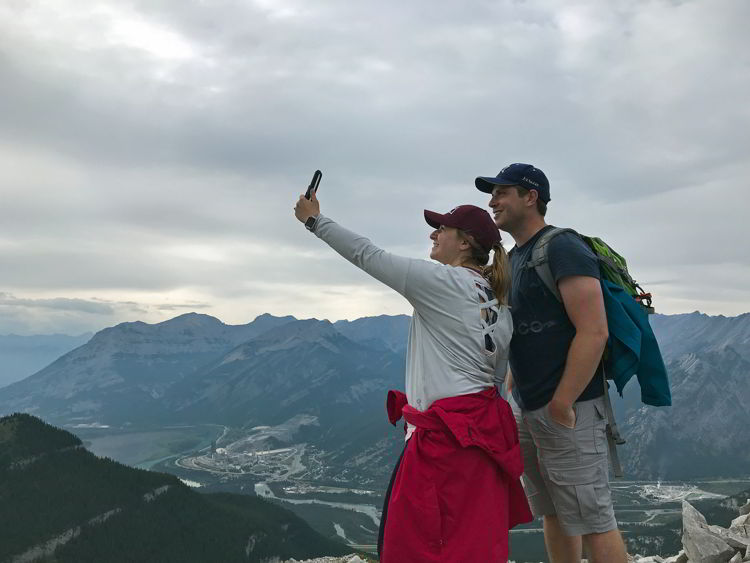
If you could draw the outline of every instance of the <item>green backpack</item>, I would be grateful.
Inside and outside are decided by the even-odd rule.
[[[626,260],[599,237],[591,237],[579,234],[574,229],[553,227],[546,232],[538,239],[533,248],[531,260],[527,263],[526,268],[534,268],[546,286],[558,300],[562,300],[548,263],[548,246],[551,240],[561,233],[568,232],[574,233],[586,243],[598,259],[601,277],[623,288],[635,300],[642,305],[647,313],[652,315],[655,311],[652,305],[652,295],[645,292],[635,280],[628,273]]]

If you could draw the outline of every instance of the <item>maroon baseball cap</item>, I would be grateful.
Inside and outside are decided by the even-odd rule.
[[[433,211],[424,210],[424,216],[427,223],[436,230],[441,225],[460,229],[473,236],[476,241],[483,249],[489,253],[493,246],[501,241],[500,231],[487,211],[474,205],[461,205],[444,214],[440,214]]]

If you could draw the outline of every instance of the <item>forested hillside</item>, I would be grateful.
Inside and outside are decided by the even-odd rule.
[[[351,550],[314,532],[306,523],[290,512],[257,497],[228,494],[200,494],[186,486],[174,476],[130,468],[111,460],[98,458],[84,449],[76,436],[50,426],[30,415],[17,414],[0,419],[0,527],[3,537],[0,547],[0,561],[13,561],[20,557],[40,557],[59,562],[118,561],[202,562],[209,561],[258,561],[273,556],[303,558],[347,553]]]

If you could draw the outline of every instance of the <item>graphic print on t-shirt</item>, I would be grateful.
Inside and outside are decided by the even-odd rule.
[[[476,286],[480,304],[480,317],[482,322],[485,346],[485,351],[490,354],[495,352],[496,347],[493,336],[499,315],[498,308],[498,301],[495,297],[492,289],[476,282]]]

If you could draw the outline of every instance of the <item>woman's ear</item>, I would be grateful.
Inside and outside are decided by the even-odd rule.
[[[466,236],[462,236],[460,242],[460,247],[462,250],[465,249],[472,250],[473,247],[472,242],[470,239],[470,235],[467,234]]]

